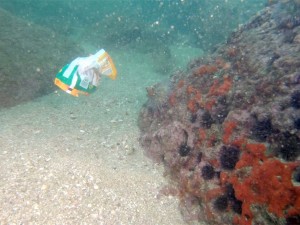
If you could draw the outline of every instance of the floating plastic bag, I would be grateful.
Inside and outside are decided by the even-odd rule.
[[[111,58],[106,51],[102,49],[95,54],[88,57],[81,57],[77,58],[70,63],[64,66],[58,73],[55,78],[54,83],[60,88],[64,91],[78,98],[79,94],[88,95],[94,92],[97,88],[100,82],[101,76],[106,76],[114,80],[116,79],[117,75],[117,71],[113,62]]]

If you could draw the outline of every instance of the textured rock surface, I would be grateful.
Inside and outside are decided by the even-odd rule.
[[[61,67],[82,52],[75,44],[61,37],[57,34],[51,31],[28,22],[28,23],[13,16],[4,10],[0,9],[0,28],[1,32],[0,39],[0,81],[1,85],[0,92],[0,108],[12,106],[25,101],[31,100],[35,98],[49,93],[54,90],[53,80],[55,75],[59,69]]]
[[[187,221],[205,221],[209,224],[293,224],[299,223],[300,203],[299,171],[300,167],[300,61],[300,6],[298,1],[281,1],[267,7],[232,35],[227,43],[210,56],[196,60],[190,64],[188,71],[174,74],[168,85],[158,84],[148,92],[149,99],[141,111],[139,121],[141,132],[140,140],[147,155],[157,162],[162,162],[170,179],[170,185],[162,193],[176,195],[180,198],[182,214]]]

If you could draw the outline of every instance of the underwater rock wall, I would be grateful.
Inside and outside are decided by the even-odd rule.
[[[141,132],[140,141],[147,155],[157,162],[163,163],[166,173],[170,179],[170,186],[163,189],[162,194],[171,194],[179,197],[181,210],[185,219],[191,222],[204,221],[208,224],[238,224],[242,225],[259,224],[299,224],[300,218],[300,80],[300,1],[277,1],[277,2],[267,7],[254,17],[231,36],[226,43],[210,56],[193,61],[189,66],[188,71],[175,73],[168,84],[158,84],[147,89],[149,99],[140,112],[139,125]]]
[[[0,108],[13,106],[22,102],[28,101],[43,95],[48,94],[54,90],[53,80],[59,69],[71,59],[75,58],[81,52],[78,46],[57,34],[49,30],[17,18],[4,10],[0,9],[0,28],[1,32],[0,39],[0,81],[1,85],[0,92]]]

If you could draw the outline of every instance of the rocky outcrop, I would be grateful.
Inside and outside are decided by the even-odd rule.
[[[300,8],[299,1],[279,1],[265,8],[248,23],[232,34],[227,43],[210,56],[198,59],[191,63],[188,71],[175,73],[167,85],[159,84],[148,89],[149,100],[141,110],[139,121],[141,132],[141,143],[149,157],[163,164],[170,179],[170,186],[163,190],[165,194],[173,194],[179,197],[182,213],[187,221],[204,221],[210,224],[298,224],[300,219],[300,92]]]
[[[43,95],[48,94],[54,90],[53,80],[56,74],[61,67],[82,52],[76,44],[71,42],[50,30],[38,26],[15,17],[4,10],[0,9],[0,28],[1,32],[0,39],[0,81],[1,85],[0,92],[0,108],[13,106],[22,102],[30,100]]]

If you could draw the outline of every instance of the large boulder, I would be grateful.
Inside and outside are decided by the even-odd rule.
[[[83,52],[76,44],[55,33],[50,30],[25,21],[12,15],[3,9],[0,9],[0,28],[1,32],[0,39],[0,81],[1,85],[0,92],[0,108],[13,106],[22,102],[24,102],[49,93],[54,90],[53,80],[55,75],[62,66]]]
[[[205,222],[209,224],[299,224],[300,206],[300,9],[299,1],[278,1],[264,9],[238,30],[232,34],[228,41],[211,55],[194,61],[189,66],[188,71],[175,73],[167,85],[159,84],[147,89],[149,99],[142,109],[139,118],[141,133],[140,141],[147,155],[157,162],[163,163],[170,180],[170,187],[164,188],[163,193],[177,195],[181,201],[180,205],[183,215],[187,221]]]

